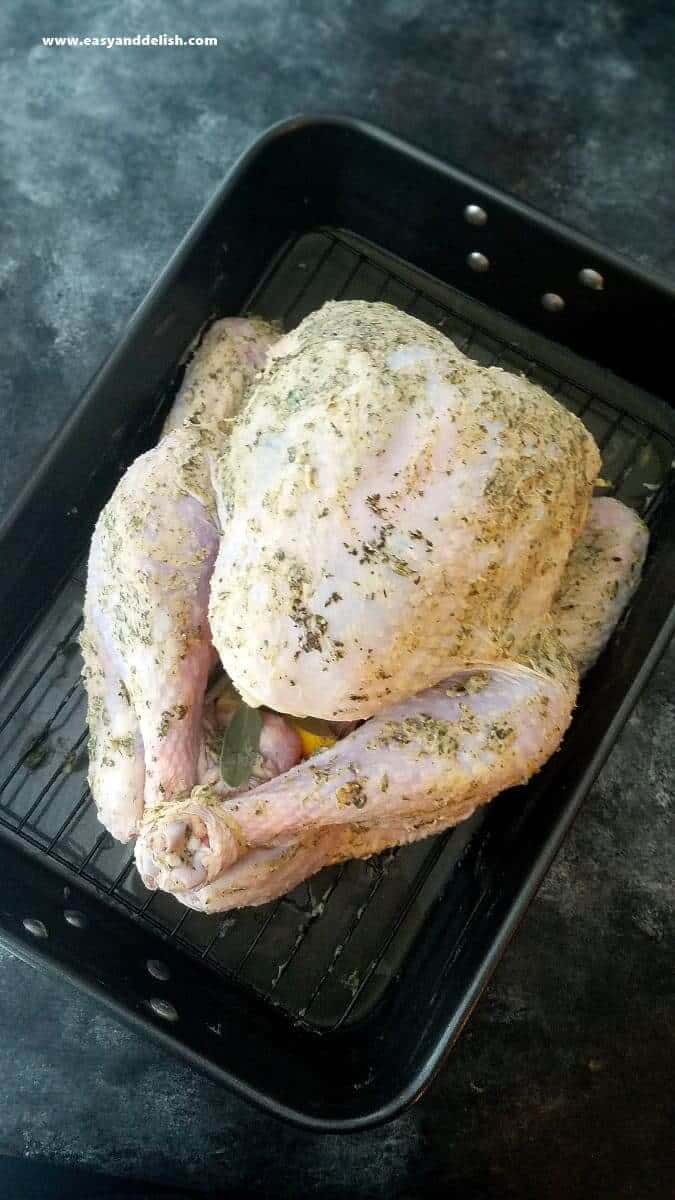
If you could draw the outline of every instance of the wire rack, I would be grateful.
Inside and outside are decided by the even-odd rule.
[[[84,564],[79,565],[44,617],[2,686],[0,697],[0,758],[7,765],[0,787],[0,829],[47,859],[68,880],[74,877],[218,972],[236,979],[296,1019],[315,1028],[334,1029],[370,1010],[401,966],[408,949],[483,819],[481,813],[453,831],[365,861],[356,861],[326,869],[282,899],[266,906],[218,916],[192,913],[166,894],[147,892],[134,869],[131,848],[115,843],[99,824],[86,781],[86,700],[80,677],[79,633],[84,587]],[[631,413],[621,402],[621,384],[609,374],[603,387],[588,391],[552,365],[558,358],[545,342],[536,361],[519,354],[512,337],[498,336],[486,324],[481,306],[417,273],[353,237],[324,229],[300,237],[285,252],[263,279],[245,307],[291,327],[328,299],[385,300],[443,330],[469,355],[483,364],[502,365],[537,380],[584,420],[602,451],[606,494],[615,495],[653,522],[673,462],[675,442],[653,400],[653,423]]]

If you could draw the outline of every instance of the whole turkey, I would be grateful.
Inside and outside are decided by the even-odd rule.
[[[614,500],[591,500],[601,458],[585,426],[537,385],[503,370],[475,364],[439,332],[386,304],[328,303],[284,337],[260,320],[218,322],[192,359],[161,445],[132,465],[99,520],[92,544],[83,635],[92,740],[90,781],[102,820],[119,837],[137,836],[136,859],[146,885],[171,890],[187,905],[205,911],[266,902],[329,862],[370,854],[453,825],[502,790],[527,780],[558,746],[572,715],[580,675],[600,652],[638,583],[648,537],[640,519]],[[249,777],[233,786],[218,770],[219,747],[239,700],[261,712],[258,756]],[[308,717],[332,722],[338,739],[302,762],[296,724]]]

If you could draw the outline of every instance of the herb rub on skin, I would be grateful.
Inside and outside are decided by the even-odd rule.
[[[365,718],[437,681],[467,661],[501,661],[549,611],[571,549],[583,527],[600,461],[594,441],[581,422],[536,384],[501,369],[476,365],[440,332],[386,304],[356,301],[325,304],[276,344],[218,463],[216,487],[224,537],[216,560],[209,610],[213,639],[225,668],[245,700],[284,712],[344,721]]]

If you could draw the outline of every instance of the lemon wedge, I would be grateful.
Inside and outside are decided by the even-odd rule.
[[[337,739],[333,733],[328,722],[310,718],[297,719],[290,721],[300,738],[304,758],[310,757],[319,752],[335,745]]]

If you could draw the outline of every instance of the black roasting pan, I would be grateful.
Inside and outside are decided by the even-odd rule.
[[[367,124],[342,117],[299,117],[274,127],[243,156],[192,228],[95,378],[1,530],[0,580],[0,936],[24,957],[53,969],[216,1079],[278,1115],[316,1129],[350,1131],[393,1117],[422,1092],[446,1057],[529,903],[672,631],[675,594],[672,367],[675,295],[669,284],[486,184]],[[605,654],[584,683],[575,720],[562,748],[528,787],[500,797],[484,811],[445,835],[363,862],[328,869],[281,900],[262,908],[206,917],[187,911],[166,895],[144,891],[129,857],[99,826],[86,784],[85,707],[77,643],[87,546],[96,517],[128,463],[153,441],[181,377],[185,349],[212,317],[252,310],[293,325],[327,298],[386,299],[444,330],[479,361],[505,364],[539,380],[586,421],[601,447],[608,489],[643,514],[653,531],[648,561],[639,592]]]

